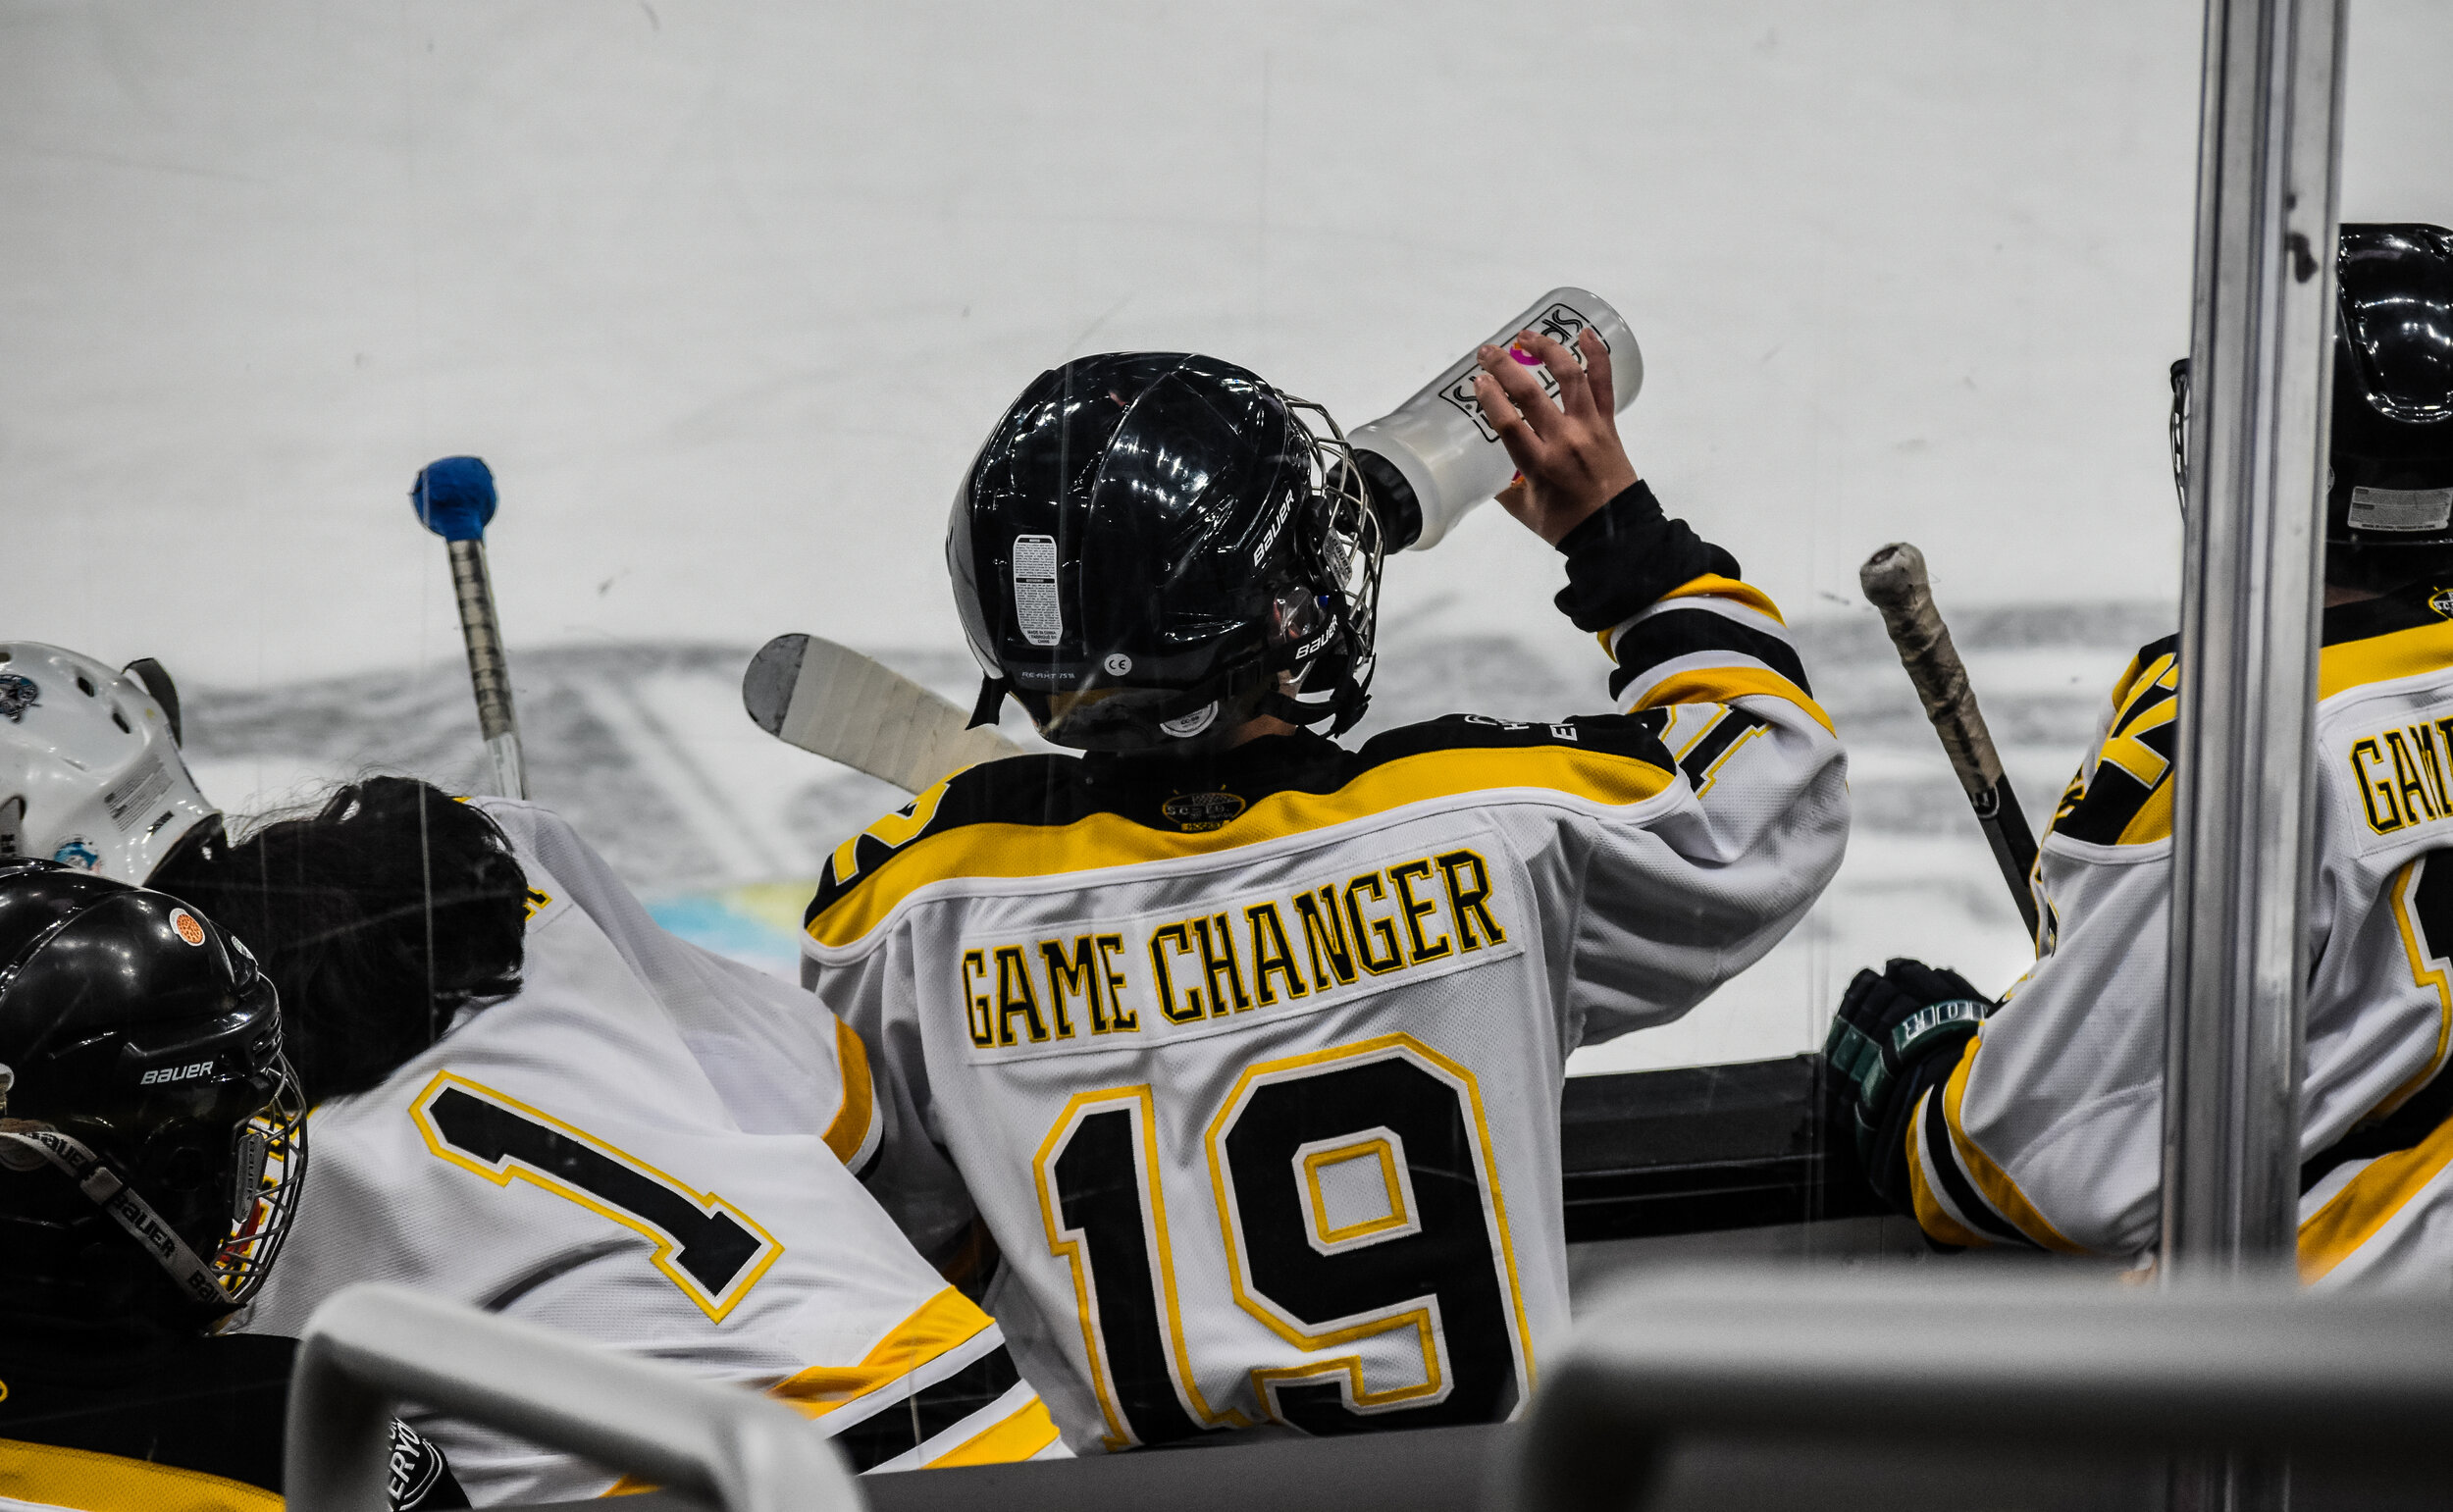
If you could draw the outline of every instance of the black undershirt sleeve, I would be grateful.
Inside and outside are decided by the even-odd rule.
[[[1556,605],[1581,631],[1597,632],[1609,629],[1652,604],[1672,589],[1701,575],[1741,576],[1740,565],[1728,551],[1699,538],[1684,521],[1668,517],[1646,484],[1639,480],[1561,539],[1556,548],[1567,557],[1568,586],[1555,597]]]

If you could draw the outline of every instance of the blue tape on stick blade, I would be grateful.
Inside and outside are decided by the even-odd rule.
[[[496,512],[497,496],[492,473],[481,457],[455,456],[436,460],[419,471],[411,493],[413,508],[422,525],[448,541],[482,540],[485,528]]]

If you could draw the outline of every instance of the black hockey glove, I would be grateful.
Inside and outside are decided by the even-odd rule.
[[[1880,975],[1860,969],[1846,991],[1823,1050],[1830,1088],[1840,1103],[1841,1124],[1852,1128],[1862,1168],[1875,1192],[1897,1211],[1913,1214],[1904,1138],[1919,1098],[1956,1066],[1961,1048],[1998,1005],[1953,971],[1895,957]]]

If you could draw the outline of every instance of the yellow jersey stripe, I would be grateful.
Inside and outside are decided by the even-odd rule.
[[[842,1367],[817,1366],[804,1370],[769,1388],[769,1393],[809,1418],[819,1418],[894,1381],[970,1339],[992,1324],[987,1315],[956,1289],[947,1286],[888,1332],[858,1365]]]
[[[1704,574],[1689,581],[1661,596],[1660,601],[1696,597],[1716,597],[1728,599],[1757,611],[1785,626],[1785,620],[1773,600],[1759,589],[1743,581],[1716,574]]]
[[[1045,1404],[1034,1395],[1019,1409],[945,1454],[926,1462],[929,1469],[1023,1461],[1046,1449],[1060,1434]]]
[[[1973,1040],[1946,1084],[1944,1099],[1946,1131],[1965,1173],[1984,1198],[2032,1241],[2064,1254],[2083,1255],[2090,1252],[2062,1234],[2023,1193],[2009,1176],[1963,1132],[1962,1106],[1968,1077],[1982,1045],[1981,1033]]]
[[[1504,789],[1544,789],[1610,805],[1638,804],[1667,789],[1677,773],[1640,758],[1566,746],[1450,748],[1404,756],[1368,769],[1333,793],[1280,792],[1261,799],[1215,831],[1167,833],[1112,813],[1093,813],[1061,827],[986,822],[964,825],[913,843],[861,886],[845,894],[808,925],[809,934],[822,945],[843,946],[864,937],[913,892],[948,879],[1045,876],[1217,854],[1383,813],[1410,804]]]
[[[1966,1227],[1953,1216],[1930,1187],[1923,1145],[1924,1121],[1929,1110],[1924,1099],[1908,1123],[1905,1135],[1911,1185],[1912,1212],[1922,1231],[1940,1242],[1967,1248],[1993,1247],[1993,1240]]]
[[[847,1023],[837,1020],[837,1054],[839,1076],[845,1092],[840,1110],[821,1138],[844,1165],[851,1168],[866,1143],[874,1116],[872,1079],[862,1040]]]
[[[2175,783],[2166,779],[2159,781],[2123,828],[2115,844],[2120,845],[2142,845],[2170,838],[2173,831],[2173,809]]]
[[[274,1492],[234,1480],[117,1455],[0,1438],[0,1498],[91,1512],[280,1512],[284,1499]]]
[[[2453,664],[2453,622],[2419,627],[2323,648],[2320,654],[2318,698],[2322,701],[2358,686],[2440,670]]]
[[[2372,1162],[2298,1228],[2298,1248],[2301,1279],[2312,1283],[2327,1275],[2372,1238],[2453,1161],[2453,1121],[2447,1121],[2415,1147],[2383,1156]]]
[[[1734,666],[1722,668],[1696,668],[1673,674],[1645,690],[1627,709],[1632,712],[1665,704],[1726,703],[1743,696],[1767,696],[1783,699],[1797,704],[1826,730],[1836,736],[1836,726],[1820,705],[1794,682],[1767,668],[1755,666]]]

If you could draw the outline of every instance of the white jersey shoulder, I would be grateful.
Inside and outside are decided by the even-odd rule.
[[[2328,1284],[2439,1277],[2453,1256],[2452,1084],[2439,1077],[2453,1029],[2453,596],[2424,588],[2327,610],[2316,716],[2316,884],[2306,924],[2311,962],[2303,1122],[2302,1274]],[[2092,748],[2042,844],[2035,884],[2044,914],[2042,958],[1917,1113],[1907,1136],[1919,1221],[1944,1241],[2142,1256],[2154,1244],[2160,1208],[2163,1021],[2168,948],[2177,645],[2170,638],[2145,649],[2118,680]]]
[[[660,930],[597,855],[547,809],[487,799],[528,877],[530,912],[522,989],[474,1013],[372,1091],[321,1104],[310,1119],[311,1171],[297,1225],[246,1327],[293,1334],[324,1296],[356,1279],[401,1283],[767,1388],[817,1420],[861,1470],[1023,1458],[1049,1450],[1056,1434],[990,1320],[924,1264],[844,1165],[877,1145],[874,1102],[858,1041],[809,993],[692,947]],[[583,1463],[431,1415],[419,1421],[478,1501],[566,1499],[604,1492],[609,1479]]]

